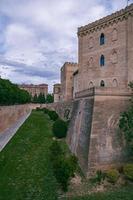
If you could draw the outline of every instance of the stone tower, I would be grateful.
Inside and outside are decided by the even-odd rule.
[[[94,86],[96,87],[103,86],[108,87],[112,87],[127,88],[129,82],[133,80],[133,3],[131,5],[119,11],[101,19],[82,27],[78,28],[79,52],[79,68],[80,86],[79,91],[85,90]]]

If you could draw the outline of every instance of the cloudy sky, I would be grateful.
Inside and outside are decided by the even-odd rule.
[[[52,90],[52,85],[60,81],[60,68],[65,61],[77,62],[77,27],[87,24],[106,15],[125,7],[127,0],[0,0],[0,77],[8,79],[15,83],[31,83],[35,84],[44,83],[48,83],[50,91]]]

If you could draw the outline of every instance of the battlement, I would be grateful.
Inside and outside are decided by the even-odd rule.
[[[122,10],[116,12],[112,14],[95,21],[96,22],[93,22],[87,25],[79,27],[78,30],[78,36],[81,36],[92,33],[93,32],[109,26],[115,24],[113,23],[118,23],[120,21],[126,20],[129,16],[133,16],[133,4],[132,4],[128,6],[124,9],[120,9]]]
[[[61,72],[66,66],[69,67],[77,67],[78,64],[73,62],[65,62],[63,66],[61,68]]]
[[[65,62],[64,65],[67,65],[65,64],[70,65],[75,65],[76,67],[77,63],[71,62]]]

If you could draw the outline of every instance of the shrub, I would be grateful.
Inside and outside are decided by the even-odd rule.
[[[55,112],[57,111],[49,111],[48,114],[51,120],[56,121],[59,117],[57,113]]]
[[[40,111],[40,107],[38,107],[37,106],[36,111]]]
[[[53,167],[54,173],[57,180],[59,184],[60,184],[63,191],[67,191],[70,179],[73,177],[75,172],[77,168],[77,158],[73,155],[67,156],[66,158],[65,153],[61,147],[60,143],[56,141],[54,141],[51,146],[50,149],[50,156]]]
[[[78,160],[76,156],[74,155],[70,155],[72,156],[68,157],[68,161],[71,171],[71,176],[74,177],[74,174],[77,169],[78,165]]]
[[[106,176],[109,182],[114,183],[116,183],[119,177],[119,172],[115,169],[111,169],[106,172]]]
[[[97,170],[95,180],[96,178],[96,182],[100,183],[101,181],[105,179],[105,173],[100,170]]]
[[[95,177],[90,178],[91,183],[95,184],[100,183],[101,183],[101,180],[102,182],[105,178],[105,172],[101,171],[102,170],[97,170],[95,175],[93,176]]]
[[[128,179],[133,180],[133,164],[126,164],[123,169],[125,175]]]
[[[59,161],[57,162],[56,160],[56,167],[55,169],[54,167],[54,172],[57,180],[61,186],[63,191],[67,191],[69,183],[71,178],[74,177],[74,174],[77,168],[77,158],[76,160],[75,156],[71,155],[71,156],[67,158],[63,157],[60,157],[60,159],[56,159]],[[53,166],[55,167],[55,165]]]
[[[53,127],[53,135],[54,133],[55,137],[60,138],[66,137],[67,131],[67,126],[66,122],[60,119],[58,119],[54,122]]]
[[[47,108],[43,108],[44,113],[47,114],[48,114],[49,110]]]
[[[55,176],[57,180],[61,186],[63,191],[67,191],[67,190],[69,183],[71,175],[71,170],[70,165],[68,161],[69,160],[63,159],[59,159],[55,169],[54,170]]]
[[[58,159],[58,157],[60,157],[64,155],[64,152],[62,148],[61,147],[61,146],[58,141],[54,141],[50,147],[50,155],[52,162]]]

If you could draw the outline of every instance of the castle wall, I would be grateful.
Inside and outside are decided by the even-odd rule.
[[[133,81],[133,16],[131,16],[128,18],[127,27],[128,27],[127,30],[127,34],[128,36],[127,35],[128,50],[127,58],[128,68],[128,83],[132,81]]]
[[[78,68],[78,67],[77,63],[72,63],[66,62],[61,69],[61,95],[62,93],[61,100],[64,101],[68,101],[73,99],[73,74]]]
[[[71,118],[73,103],[72,101],[67,101],[65,102],[60,102],[48,104],[41,104],[41,108],[47,108],[51,110],[55,110],[59,115],[62,119],[67,120],[69,120]]]
[[[78,47],[82,49],[82,50],[79,57],[80,58],[79,62],[80,86],[80,91],[86,89],[90,87],[90,83],[91,81],[95,87],[100,86],[101,79],[105,81],[105,86],[110,87],[114,87],[113,82],[114,79],[117,80],[118,86],[121,87],[126,87],[127,85],[127,68],[126,47],[126,22],[125,20],[123,21],[108,27],[103,28],[100,30],[84,36],[80,37],[81,43],[80,41],[80,45],[83,47]],[[100,37],[101,33],[104,33],[105,39],[105,43],[104,45],[100,45]],[[101,55],[104,55],[105,59],[105,64],[104,66],[100,66],[100,59]],[[117,36],[115,40],[113,40],[113,33],[116,29],[117,35]],[[90,40],[93,40],[93,44],[89,47]]]
[[[90,140],[90,144],[88,158],[88,174],[91,173],[97,169],[105,169],[112,166],[113,165],[117,165],[122,162],[124,162],[126,158],[124,154],[124,142],[122,136],[118,127],[120,115],[120,113],[126,110],[128,105],[129,105],[129,97],[125,96],[103,96],[99,95],[95,97],[93,114],[92,125]]]
[[[79,86],[79,91],[81,91],[94,86],[99,87],[102,79],[105,83],[105,87],[115,87],[126,88],[129,82],[133,80],[133,32],[133,3],[130,6],[124,9],[110,15],[87,25],[79,28],[78,31],[79,59],[79,77],[80,81]],[[100,66],[100,59],[103,54],[105,60],[104,66]],[[101,34],[104,34],[104,44],[100,45],[100,38]]]
[[[5,106],[0,106],[0,134],[4,133],[5,130],[9,128],[14,124],[22,117],[28,115],[28,114],[31,110],[30,106],[28,104],[26,105],[21,105]]]
[[[54,84],[53,92],[54,96],[54,102],[56,103],[61,101],[61,84]]]
[[[109,88],[111,89],[103,88],[95,88],[95,90],[91,90],[83,91],[77,95],[77,99],[73,103],[72,115],[67,137],[67,142],[72,152],[77,155],[81,168],[86,175],[90,175],[94,171],[98,169],[105,169],[112,166],[113,164],[117,166],[120,162],[121,163],[125,161],[125,156],[123,152],[124,145],[123,138],[119,134],[118,124],[121,112],[125,111],[129,104],[129,100],[131,95],[128,90],[120,90]]]
[[[68,132],[67,135],[67,142],[72,153],[74,153],[78,158],[81,168],[85,174],[88,170],[88,159],[89,147],[91,130],[92,120],[93,106],[94,102],[94,98],[92,96],[91,98],[78,100],[74,101],[73,106],[71,119]]]

